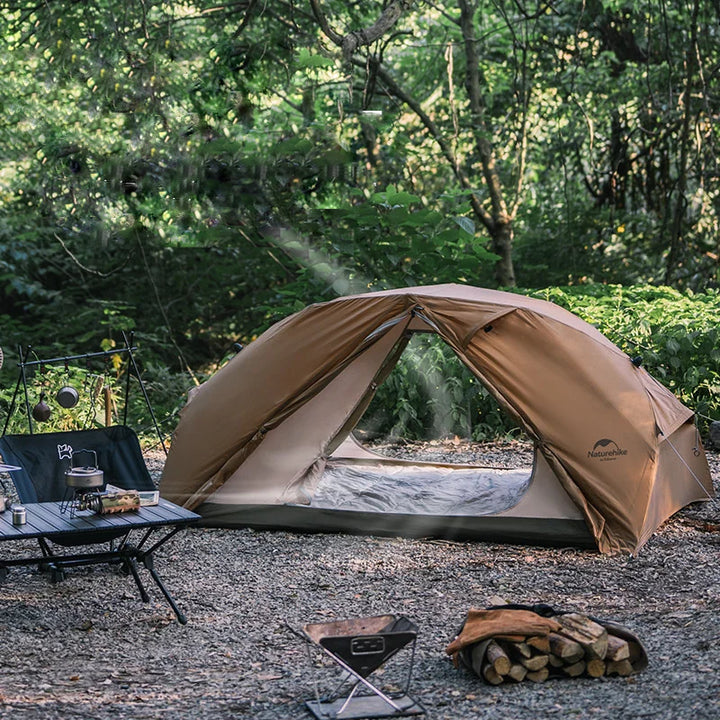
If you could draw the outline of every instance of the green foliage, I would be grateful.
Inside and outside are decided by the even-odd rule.
[[[366,435],[425,440],[458,436],[479,441],[519,432],[516,425],[508,418],[485,388],[443,341],[433,334],[415,334],[395,367],[377,392],[358,427]]]
[[[660,15],[627,0],[530,8],[516,2],[475,3],[467,37],[458,3],[413,4],[383,38],[346,58],[305,4],[141,0],[56,3],[5,0],[0,11],[0,343],[5,350],[28,343],[58,356],[119,343],[122,331],[135,330],[149,384],[158,390],[162,414],[171,418],[185,389],[217,368],[234,341],[246,343],[270,324],[311,302],[369,289],[447,282],[494,285],[494,231],[507,220],[514,234],[513,259],[522,288],[585,283],[666,284],[702,291],[719,283],[720,173],[718,166],[718,99],[706,86],[718,64],[717,7],[697,2],[697,23],[684,4],[667,2]],[[713,409],[714,361],[701,359],[704,346],[688,318],[687,333],[658,326],[661,340],[646,360],[679,389],[695,383],[691,397]],[[321,5],[327,25],[340,34],[371,28],[383,5],[326,1]],[[457,399],[456,433],[479,433],[489,411]],[[453,423],[414,418],[415,432],[443,432]],[[479,106],[471,106],[467,78],[478,69]]]

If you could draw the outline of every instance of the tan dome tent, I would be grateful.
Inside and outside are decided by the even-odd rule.
[[[637,551],[666,518],[690,502],[714,496],[710,474],[694,423],[693,412],[593,327],[553,303],[513,294],[459,285],[440,285],[355,295],[312,305],[273,326],[230,361],[195,393],[181,414],[160,486],[163,497],[202,513],[207,525],[227,527],[273,527],[299,530],[344,531],[501,540],[514,542],[597,546],[602,552]],[[438,334],[536,443],[533,469],[525,474],[382,458],[359,447],[350,433],[415,331]]]

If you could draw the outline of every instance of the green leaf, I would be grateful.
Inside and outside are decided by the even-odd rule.
[[[296,153],[305,154],[309,152],[314,148],[313,144],[310,140],[299,137],[294,138],[290,138],[277,143],[272,149],[272,154],[276,156],[291,155]]]
[[[328,68],[335,65],[335,60],[316,54],[312,54],[311,51],[302,47],[297,57],[297,64],[299,68]]]
[[[465,233],[471,237],[474,237],[476,230],[475,223],[469,218],[462,216],[455,216],[453,219],[454,221]]]

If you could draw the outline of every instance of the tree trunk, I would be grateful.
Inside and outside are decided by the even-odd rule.
[[[667,256],[664,280],[665,284],[670,285],[677,276],[677,270],[683,261],[684,247],[683,228],[687,205],[687,176],[690,135],[690,124],[692,109],[692,91],[697,65],[697,49],[699,1],[694,0],[691,23],[691,40],[686,55],[686,70],[685,87],[682,98],[683,108],[683,115],[680,139],[680,152],[676,193],[676,201],[673,214],[669,252]]]
[[[500,257],[495,266],[495,279],[500,286],[509,287],[515,287],[516,281],[512,254],[513,248],[513,229],[512,224],[510,221],[498,224],[490,231],[492,242],[492,251]]]
[[[513,236],[512,220],[503,195],[503,187],[497,170],[495,157],[492,146],[488,139],[490,134],[485,121],[485,109],[479,70],[479,53],[476,39],[475,16],[476,4],[470,0],[459,0],[458,4],[461,12],[460,25],[463,36],[466,66],[466,76],[465,83],[473,126],[475,130],[475,143],[490,201],[490,211],[485,210],[474,195],[472,203],[473,210],[490,234],[493,252],[500,256],[495,268],[495,278],[501,286],[513,287],[516,283],[512,254]]]
[[[376,57],[364,58],[352,57],[357,50],[376,41],[391,30],[403,14],[413,6],[415,0],[394,0],[388,5],[374,24],[368,28],[356,30],[344,35],[334,30],[323,13],[318,0],[311,0],[312,11],[324,34],[343,51],[343,56],[348,64],[366,68],[370,66],[388,93],[410,107],[438,145],[462,187],[467,190],[473,190],[479,183],[468,178],[479,164],[487,193],[487,206],[474,191],[470,198],[473,213],[490,235],[492,249],[499,257],[495,267],[495,278],[500,286],[515,287],[516,281],[512,254],[513,246],[513,213],[508,209],[493,147],[489,139],[492,135],[485,120],[485,106],[480,75],[480,53],[476,37],[477,33],[475,18],[477,7],[477,0],[458,0],[460,15],[459,25],[462,33],[466,67],[465,87],[467,94],[475,152],[461,163],[456,155],[451,143],[419,101],[403,88],[382,66]]]

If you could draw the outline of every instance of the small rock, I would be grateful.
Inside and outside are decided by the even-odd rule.
[[[715,449],[720,449],[720,421],[712,421],[710,426],[709,433],[709,438],[710,442]]]

